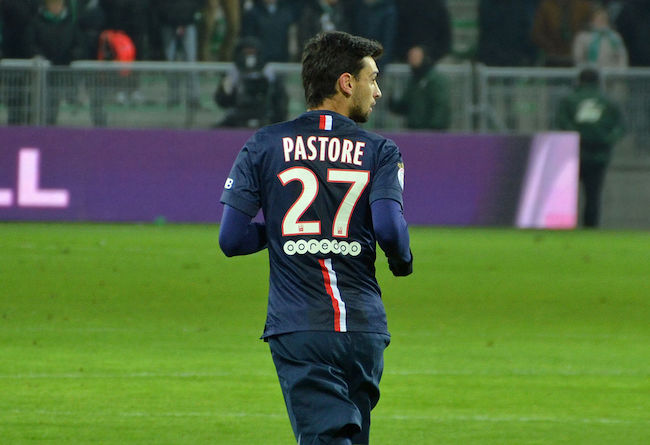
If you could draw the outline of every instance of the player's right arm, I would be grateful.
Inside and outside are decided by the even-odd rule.
[[[225,205],[221,221],[219,236],[219,244],[222,250],[227,257],[250,254],[262,250],[267,246],[266,229],[264,223],[252,222],[252,217],[247,214],[228,205]]]
[[[266,227],[264,223],[252,222],[260,207],[260,182],[255,162],[254,145],[255,136],[247,142],[238,155],[225,183],[221,199],[224,206],[219,235],[219,245],[226,256],[244,255],[254,253],[265,248],[267,239],[266,234]]]

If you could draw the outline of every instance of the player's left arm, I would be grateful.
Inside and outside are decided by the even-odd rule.
[[[226,204],[224,208],[219,235],[219,244],[222,250],[227,257],[250,254],[257,252],[267,247],[266,227],[264,223],[257,222],[253,222],[251,216],[237,209]]]
[[[371,209],[373,221],[373,226],[378,243],[387,256],[390,270],[396,276],[405,276],[413,273],[413,256],[410,247],[410,239],[408,231],[408,226],[404,218],[401,204],[395,200],[389,199],[378,199],[371,204]]]
[[[371,210],[373,221],[373,227],[379,245],[386,254],[391,272],[396,276],[405,276],[411,274],[413,270],[413,257],[410,247],[410,241],[408,231],[408,226],[403,216],[402,197],[404,182],[404,164],[398,148],[392,141],[387,141],[381,152],[379,166],[376,171],[369,199],[371,204]]]

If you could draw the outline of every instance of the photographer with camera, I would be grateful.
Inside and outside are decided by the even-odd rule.
[[[255,128],[286,120],[288,108],[288,96],[283,82],[271,68],[267,65],[258,40],[251,37],[246,37],[241,40],[236,47],[233,68],[222,80],[214,95],[215,102],[220,106],[227,109],[226,116],[216,127],[240,127]]]

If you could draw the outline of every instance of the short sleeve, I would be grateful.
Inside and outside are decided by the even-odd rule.
[[[404,165],[400,151],[393,141],[387,140],[383,148],[380,153],[377,170],[375,172],[372,185],[370,192],[370,203],[380,199],[391,199],[396,201],[402,205],[403,201],[402,196],[404,184]]]
[[[254,166],[253,155],[248,145],[242,148],[235,161],[228,177],[224,185],[224,189],[221,196],[221,202],[237,209],[247,214],[252,217],[256,215],[261,205],[259,181],[259,177]]]

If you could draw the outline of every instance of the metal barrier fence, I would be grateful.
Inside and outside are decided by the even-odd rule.
[[[231,63],[206,63],[139,62],[126,65],[93,61],[76,61],[69,67],[52,66],[46,61],[36,59],[32,60],[0,60],[0,123],[31,125],[53,125],[79,127],[104,126],[126,128],[212,128],[223,118],[225,111],[215,103],[213,97],[221,78],[231,69]],[[450,131],[469,131],[472,127],[472,71],[470,65],[438,67],[449,79],[452,103],[462,105],[454,106]],[[298,116],[305,108],[299,64],[269,64],[283,80],[289,94],[289,117]],[[369,123],[369,128],[404,129],[403,118],[388,111],[388,100],[379,101]],[[410,72],[406,65],[390,65],[383,76],[381,88],[385,94],[403,91]]]
[[[67,67],[51,66],[47,61],[31,60],[2,60],[0,64],[0,122],[31,125],[54,125],[76,127],[104,126],[126,128],[208,128],[214,125],[223,114],[212,99],[220,77],[230,69],[230,63],[193,64],[158,62],[140,62],[127,65],[92,61],[78,61]]]
[[[561,98],[569,92],[575,83],[578,71],[572,68],[491,68],[482,66],[478,68],[481,95],[479,100],[480,126],[481,131],[512,131],[527,132],[553,128],[556,109]],[[603,70],[601,76],[602,90],[618,103],[624,111],[625,119],[630,130],[643,136],[650,136],[650,69],[630,68],[623,70]]]
[[[214,102],[213,97],[220,80],[232,67],[229,63],[138,62],[126,65],[116,63],[92,61],[76,61],[69,67],[52,66],[45,60],[0,60],[0,124],[55,125],[77,127],[105,126],[127,128],[212,128],[223,118],[225,111]],[[448,77],[452,105],[451,132],[532,132],[552,129],[558,102],[571,89],[577,75],[577,69],[529,68],[496,68],[479,65],[463,64],[459,65],[439,65],[438,70]],[[650,152],[650,108],[650,69],[635,69],[603,71],[603,88],[622,105],[630,132],[642,150]],[[368,124],[368,128],[397,130],[404,129],[404,119],[388,110],[388,96],[398,94],[404,89],[410,73],[408,66],[394,63],[386,68],[380,82],[385,100],[380,100]],[[300,75],[300,66],[296,64],[271,64],[272,68],[283,79],[289,94],[289,117],[298,116],[305,107]]]

